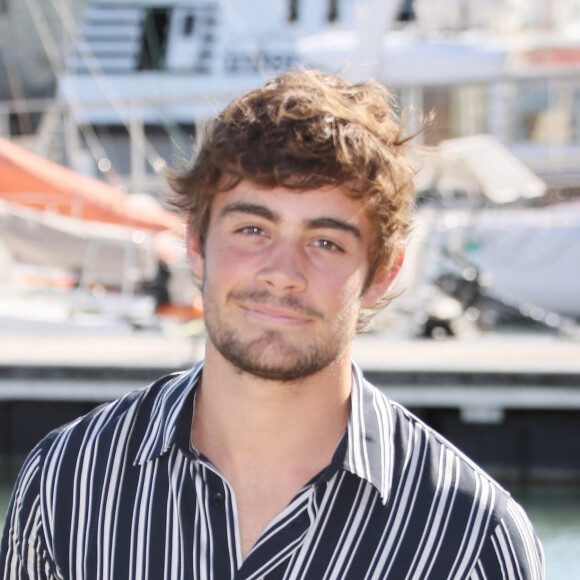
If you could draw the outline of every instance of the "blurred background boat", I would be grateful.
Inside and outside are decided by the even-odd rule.
[[[417,184],[420,194],[417,233],[405,274],[407,306],[399,301],[400,311],[415,312],[413,333],[448,337],[466,322],[488,329],[511,317],[559,330],[571,328],[579,314],[578,269],[572,257],[577,250],[578,230],[575,219],[580,178],[580,1],[452,0],[283,0],[221,1],[182,0],[178,4],[152,0],[49,0],[5,0],[0,11],[0,65],[5,66],[0,82],[0,133],[42,157],[74,171],[78,179],[93,178],[128,207],[131,200],[159,200],[167,189],[163,173],[187,160],[207,120],[235,94],[262,84],[265,79],[297,65],[339,73],[355,81],[373,77],[389,86],[406,111],[410,131],[419,126],[421,117],[434,110],[436,123],[414,140],[419,145],[435,147],[437,154],[419,162]],[[181,272],[186,266],[182,250],[166,241],[164,245],[172,269]],[[37,210],[54,211],[54,192],[46,185],[27,192],[45,196]],[[23,247],[14,254],[15,241],[5,243],[5,263],[25,260]],[[135,223],[127,238],[152,236]],[[136,277],[158,284],[146,269]],[[180,274],[181,288],[191,288],[191,281]],[[23,204],[23,190],[9,202]],[[541,246],[543,261],[532,259]],[[418,264],[430,277],[417,276]],[[142,284],[124,284],[140,292]],[[85,251],[85,264],[94,259]]]

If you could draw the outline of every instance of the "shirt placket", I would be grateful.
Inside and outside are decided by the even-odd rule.
[[[219,579],[246,580],[265,578],[272,579],[283,576],[288,562],[300,547],[311,525],[313,517],[312,502],[314,486],[306,486],[268,527],[243,562],[241,562],[241,544],[235,497],[229,484],[211,463],[200,461],[198,465],[198,476],[202,478],[205,489],[203,505],[205,513],[205,518],[197,518],[198,526],[205,528],[197,530],[196,535],[212,554],[211,563],[211,572],[200,567],[198,571],[202,577]]]
[[[198,488],[198,509],[203,511],[203,517],[196,518],[198,529],[196,535],[199,540],[200,554],[209,555],[208,564],[212,570],[199,568],[199,578],[213,578],[217,580],[233,578],[238,567],[241,555],[238,520],[233,492],[227,482],[211,464],[200,462],[198,470],[204,490],[201,502]]]
[[[291,561],[299,552],[307,535],[314,523],[321,499],[327,486],[324,477],[305,486],[282,512],[269,525],[243,562],[241,554],[241,543],[235,496],[231,487],[227,481],[211,463],[203,459],[197,461],[199,475],[203,480],[204,491],[202,503],[206,513],[204,530],[199,531],[198,536],[204,536],[211,553],[212,571],[200,570],[203,578],[242,580],[253,580],[262,579],[275,580],[286,576]],[[198,502],[200,497],[198,489]]]

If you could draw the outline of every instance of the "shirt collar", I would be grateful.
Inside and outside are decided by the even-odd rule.
[[[188,405],[189,409],[184,408],[197,384],[204,364],[200,363],[191,369],[175,375],[167,382],[157,394],[150,413],[143,419],[148,421],[146,431],[134,461],[135,465],[145,463],[166,453],[176,441],[178,428],[187,420],[187,425],[185,429],[189,434],[191,427],[191,421],[193,413],[193,405]]]
[[[351,397],[351,407],[347,431],[347,449],[344,457],[343,468],[372,484],[380,492],[383,503],[387,502],[393,479],[394,463],[394,415],[392,405],[378,390],[365,380],[361,369],[353,362],[353,383]],[[185,406],[197,384],[204,364],[200,363],[190,370],[174,375],[157,394],[156,400],[148,417],[148,426],[135,459],[135,464],[141,464],[156,458],[167,452],[179,437],[179,426],[183,424],[189,438],[193,408],[193,404]]]
[[[395,417],[394,410],[390,401],[364,378],[362,370],[353,362],[353,381],[351,397],[351,407],[348,426],[348,443],[343,468],[372,484],[380,492],[383,503],[387,503],[392,485],[394,473],[395,443],[394,431]]]

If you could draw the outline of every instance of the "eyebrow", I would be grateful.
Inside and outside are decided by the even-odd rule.
[[[220,218],[232,213],[242,213],[252,215],[256,215],[264,218],[276,223],[280,221],[280,216],[272,211],[268,208],[262,205],[239,202],[229,204],[223,207],[219,215]]]
[[[242,202],[228,204],[223,207],[219,215],[220,218],[232,213],[240,213],[262,217],[273,223],[279,223],[281,220],[281,215],[262,205]],[[352,234],[358,239],[362,238],[361,232],[359,228],[344,220],[330,217],[321,217],[310,220],[306,223],[306,229],[311,230],[329,228],[347,232]]]
[[[309,221],[307,227],[308,229],[329,228],[344,231],[353,234],[357,239],[361,239],[361,233],[359,228],[345,221],[334,218],[317,218]]]

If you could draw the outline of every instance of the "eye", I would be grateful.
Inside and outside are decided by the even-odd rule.
[[[252,237],[257,237],[265,234],[264,230],[261,228],[257,226],[246,226],[237,230],[236,234],[237,233]]]
[[[325,239],[316,240],[313,244],[316,247],[325,250],[330,251],[341,252],[345,252],[342,248],[335,243],[329,240]]]

